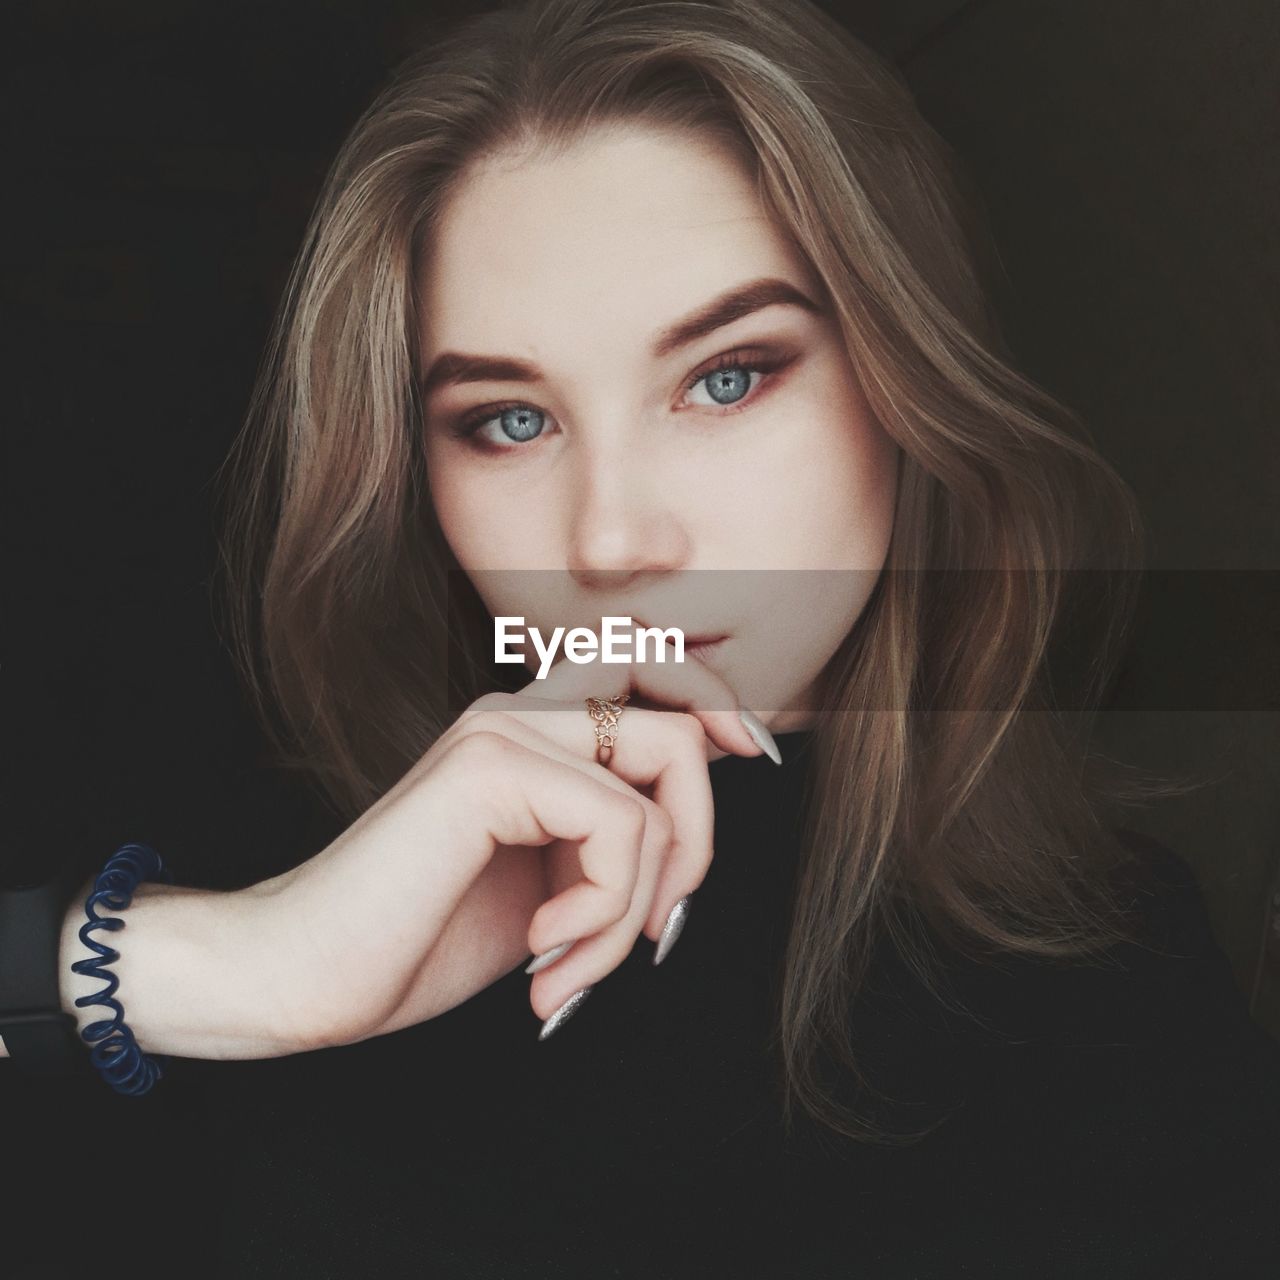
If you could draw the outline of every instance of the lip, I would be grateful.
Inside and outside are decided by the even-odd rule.
[[[683,628],[679,628],[684,634],[684,643],[686,648],[702,645],[711,645],[728,638],[728,633],[712,632],[696,634],[691,634]],[[632,621],[638,628],[652,629],[654,625],[643,619],[632,616]]]
[[[698,640],[686,642],[685,651],[688,656],[705,663],[709,661],[722,650],[723,643],[728,639],[727,635],[702,641]]]
[[[704,659],[717,652],[722,642],[729,638],[728,633],[709,632],[695,635],[684,634],[684,647],[685,653],[700,660]],[[632,615],[632,621],[638,627],[651,628],[653,624]]]

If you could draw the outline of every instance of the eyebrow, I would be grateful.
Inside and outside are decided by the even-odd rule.
[[[816,315],[825,315],[825,309],[789,282],[778,278],[761,278],[732,288],[689,315],[666,328],[655,339],[652,351],[654,359],[662,359],[708,334],[769,306],[788,305]],[[420,393],[423,401],[447,385],[486,381],[542,381],[544,376],[536,364],[511,357],[475,355],[450,351],[439,354],[420,380]]]

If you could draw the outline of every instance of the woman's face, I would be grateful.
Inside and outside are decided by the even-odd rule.
[[[747,174],[716,144],[685,134],[630,126],[593,133],[556,159],[506,156],[469,169],[446,206],[419,285],[426,445],[432,499],[444,537],[492,615],[520,616],[547,635],[557,626],[600,629],[603,616],[623,616],[697,636],[728,637],[704,658],[776,732],[810,724],[815,680],[861,613],[886,557],[893,514],[898,451],[865,402],[835,322],[806,263],[767,217]]]

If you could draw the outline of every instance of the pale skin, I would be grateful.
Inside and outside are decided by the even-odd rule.
[[[606,979],[643,936],[656,943],[673,905],[699,887],[714,855],[710,764],[724,755],[759,756],[762,748],[739,716],[747,707],[775,733],[811,724],[816,679],[864,607],[888,551],[898,454],[870,412],[816,281],[758,204],[751,182],[717,146],[695,137],[634,126],[590,135],[560,156],[502,155],[472,168],[451,196],[420,283],[421,369],[445,352],[523,360],[538,376],[439,384],[426,399],[422,427],[434,503],[445,538],[492,614],[520,615],[547,630],[622,615],[729,637],[704,661],[605,667],[560,661],[517,694],[491,694],[476,701],[397,783],[324,850],[290,872],[235,893],[143,885],[114,936],[121,996],[139,1045],[152,1052],[204,1058],[268,1057],[357,1041],[434,1017],[462,1003],[533,956],[575,939],[566,954],[528,979],[531,1010],[545,1020],[578,990]],[[774,302],[655,355],[655,338],[738,285],[779,280],[819,308]],[[84,909],[74,903],[62,934],[63,1005],[84,1026],[103,1012],[72,1005],[102,983],[70,974]],[[609,767],[600,764],[583,699],[630,689]],[[481,418],[479,439],[450,433],[460,415]],[[766,608],[751,572],[696,573],[774,569]],[[717,399],[705,374],[719,362]]]

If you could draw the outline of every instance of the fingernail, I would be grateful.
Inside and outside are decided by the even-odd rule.
[[[551,1035],[566,1021],[572,1016],[585,1000],[594,987],[588,986],[575,993],[543,1023],[538,1037],[539,1041],[545,1040]]]
[[[780,752],[772,735],[760,719],[752,712],[745,707],[740,710],[740,719],[749,734],[755,742],[769,757],[774,763],[780,765],[782,761]]]
[[[665,923],[656,947],[652,962],[655,966],[661,963],[671,951],[680,935],[688,915],[691,895],[686,895],[679,900],[672,909]]]
[[[556,946],[538,956],[525,968],[524,972],[527,976],[536,973],[552,964],[566,953],[572,946],[576,940],[570,940]]]

